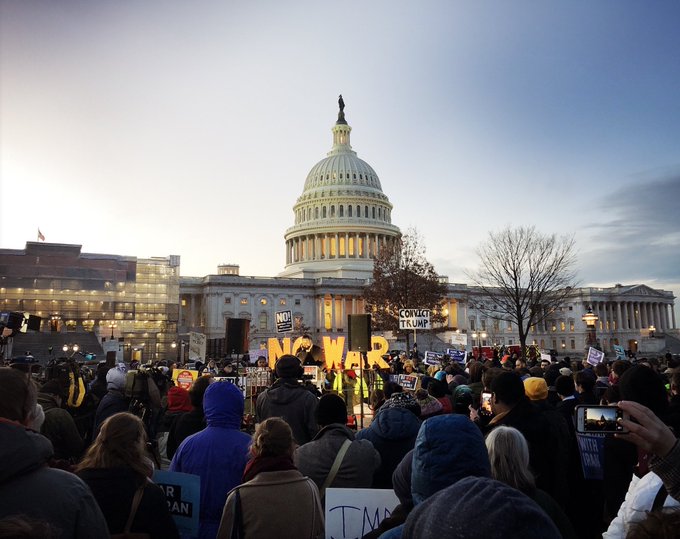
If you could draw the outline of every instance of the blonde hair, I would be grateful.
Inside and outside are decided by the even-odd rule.
[[[497,480],[525,493],[529,493],[535,490],[535,480],[529,468],[529,451],[527,442],[522,433],[513,427],[503,426],[498,426],[489,433],[485,440],[491,466],[492,477]]]
[[[286,421],[279,417],[273,417],[265,420],[257,425],[253,437],[253,442],[251,447],[251,451],[254,456],[273,456],[292,455],[294,447],[293,437],[291,428]]]
[[[96,439],[76,468],[76,472],[90,468],[114,468],[119,467],[130,468],[137,473],[140,485],[150,473],[148,461],[145,455],[147,438],[143,422],[135,415],[126,412],[122,412],[113,415],[105,420]]]

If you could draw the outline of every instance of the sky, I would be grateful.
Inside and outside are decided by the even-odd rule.
[[[0,0],[0,248],[21,249],[41,231],[48,242],[81,244],[84,252],[145,256],[181,255],[181,275],[200,276],[216,272],[218,263],[239,263],[241,275],[274,276],[285,266],[284,232],[294,223],[293,207],[311,167],[331,149],[338,94],[343,94],[355,152],[375,169],[394,208],[391,221],[404,231],[414,227],[425,242],[428,260],[452,282],[466,282],[464,270],[477,266],[476,249],[490,234],[507,226],[534,225],[543,233],[575,236],[578,256],[578,278],[582,287],[642,283],[680,293],[680,4],[676,1],[538,1],[375,0],[370,2],[157,0]]]

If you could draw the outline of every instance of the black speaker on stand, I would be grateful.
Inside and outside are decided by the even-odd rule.
[[[231,355],[235,354],[240,355],[245,354],[248,350],[250,320],[238,318],[227,318],[226,337],[226,348],[225,352]]]
[[[372,350],[371,345],[371,314],[366,314],[354,315],[350,314],[348,317],[348,351],[359,351],[361,355],[360,368],[360,374],[359,391],[361,408],[360,411],[360,426],[363,430],[364,422],[364,407],[363,384],[365,383],[364,370],[364,366],[367,365],[367,352]]]

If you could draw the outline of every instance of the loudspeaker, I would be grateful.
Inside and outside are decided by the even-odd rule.
[[[41,321],[41,317],[33,315],[29,315],[27,322],[27,329],[30,330],[36,331],[40,331]]]
[[[228,354],[243,354],[248,352],[250,320],[237,318],[227,318],[226,337],[226,348],[225,352]]]
[[[349,330],[348,335],[348,350],[352,351],[367,352],[372,350],[371,345],[371,314],[362,314],[360,315],[348,315],[348,326]]]

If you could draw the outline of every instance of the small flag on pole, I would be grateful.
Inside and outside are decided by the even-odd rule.
[[[42,233],[38,227],[38,241],[45,241],[45,237]]]

